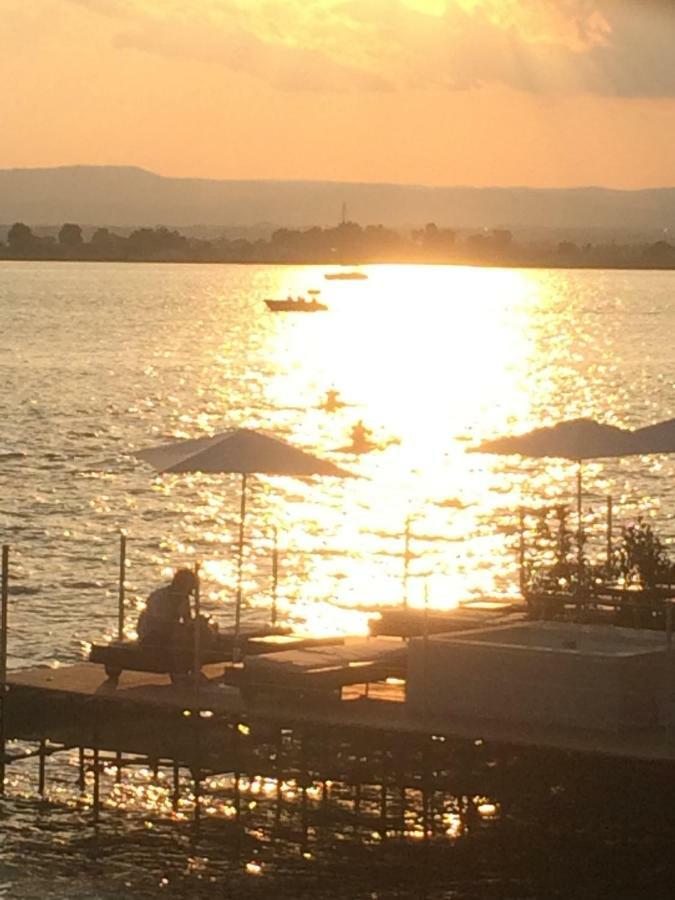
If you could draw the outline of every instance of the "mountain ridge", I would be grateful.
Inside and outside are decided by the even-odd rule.
[[[350,217],[362,224],[381,224],[391,227],[420,226],[432,221],[441,226],[462,229],[489,228],[614,228],[667,230],[675,226],[675,186],[630,190],[591,185],[568,188],[440,186],[389,183],[267,179],[219,179],[165,176],[137,166],[99,166],[81,165],[0,169],[0,222],[53,225],[69,221],[107,226],[164,224],[173,227],[200,225],[221,226],[250,226],[266,221],[293,228],[336,224],[346,203]]]

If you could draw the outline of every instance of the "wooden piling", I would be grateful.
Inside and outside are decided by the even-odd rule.
[[[94,823],[97,824],[100,816],[100,760],[99,729],[99,713],[97,704],[95,702],[93,712],[92,749],[93,783],[92,814]]]
[[[46,739],[42,738],[39,744],[38,759],[39,763],[38,790],[39,795],[43,800],[45,795],[46,773]]]
[[[78,747],[78,787],[80,795],[84,795],[86,788],[86,779],[85,756],[85,751],[83,747]]]
[[[197,562],[194,567],[194,573],[196,578],[196,582],[194,604],[194,650],[193,673],[195,688],[198,692],[201,679],[201,629],[200,616],[201,612],[200,605],[200,590],[199,563]],[[199,719],[199,709],[197,709],[197,719]]]
[[[172,765],[173,775],[172,809],[174,813],[177,813],[179,808],[180,794],[180,771],[179,764],[174,760]]]

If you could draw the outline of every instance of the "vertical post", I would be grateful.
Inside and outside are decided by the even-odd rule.
[[[98,824],[100,813],[100,762],[98,740],[96,740],[93,750],[93,808],[93,821]]]
[[[119,575],[118,598],[118,641],[124,641],[125,616],[125,587],[126,565],[126,534],[122,531],[120,535]]]
[[[178,762],[174,760],[173,763],[173,783],[172,804],[172,808],[175,814],[179,810],[180,790],[180,771]]]
[[[85,756],[85,752],[83,747],[78,747],[78,761],[79,765],[78,778],[78,787],[80,795],[84,795],[86,788]]]
[[[300,735],[300,749],[301,787],[301,822],[303,850],[306,850],[308,838],[308,800],[307,789],[309,777],[307,761],[307,734],[304,729]]]
[[[407,610],[409,603],[409,570],[411,558],[410,546],[411,538],[411,518],[409,514],[406,519],[404,535],[404,556],[403,579],[403,608]]]
[[[100,812],[100,773],[99,740],[100,736],[99,727],[99,712],[98,705],[95,701],[93,711],[93,716],[94,720],[93,724],[92,745],[93,785],[93,799],[92,810],[94,823],[98,823]]]
[[[272,597],[271,620],[272,626],[276,625],[277,617],[278,583],[278,563],[279,559],[278,552],[278,531],[276,526],[273,531],[272,575]]]
[[[233,778],[234,796],[235,816],[237,827],[241,825],[241,803],[240,780],[240,754],[239,741],[240,737],[239,726],[239,721],[235,720],[232,745],[233,755]]]
[[[582,589],[583,567],[583,524],[582,520],[583,516],[582,503],[582,461],[578,459],[577,476],[577,592],[577,610],[583,605]]]
[[[199,759],[197,759],[197,763],[195,769],[193,770],[194,792],[195,801],[194,810],[194,817],[193,822],[195,837],[199,837],[201,828],[201,800],[202,774],[199,765]]]
[[[237,588],[235,615],[234,648],[238,651],[241,621],[242,592],[243,570],[244,534],[246,509],[247,473],[242,473],[242,485],[240,511],[238,553]]]
[[[277,734],[276,759],[276,798],[274,818],[275,822],[275,829],[278,830],[280,825],[281,819],[283,796],[282,786],[283,780],[282,758],[283,744],[283,736],[280,728]]]
[[[429,606],[429,586],[428,579],[425,579],[424,588],[424,605],[423,628],[423,710],[425,717],[428,713],[428,648],[429,626],[428,620]]]
[[[199,563],[197,562],[194,567],[194,571],[196,582],[194,601],[193,639],[194,643],[193,670],[193,675],[195,687],[198,691],[201,678],[201,627],[200,588]],[[198,708],[197,714],[200,712]]]
[[[9,545],[2,545],[2,564],[0,580],[0,795],[4,793],[5,777],[6,729],[6,696],[8,620]]]
[[[674,709],[673,698],[673,675],[675,670],[673,656],[673,598],[669,597],[664,600],[665,608],[666,654],[666,679],[664,703],[665,715],[664,714],[666,739],[670,742],[672,735]]]
[[[606,511],[607,523],[606,525],[607,531],[606,539],[607,543],[607,569],[609,575],[612,570],[613,546],[612,536],[613,526],[613,500],[611,494],[607,498],[607,513]]]
[[[41,798],[44,799],[45,793],[45,771],[46,749],[46,738],[41,738],[39,745],[38,759],[39,763],[38,792]]]
[[[386,750],[382,750],[382,762],[381,779],[382,777],[380,796],[380,838],[385,841],[388,835],[387,820],[387,781],[388,771]]]
[[[519,546],[518,553],[519,575],[519,584],[521,593],[524,597],[526,587],[525,580],[525,557],[526,553],[525,546],[525,512],[522,506],[518,509],[519,525]]]

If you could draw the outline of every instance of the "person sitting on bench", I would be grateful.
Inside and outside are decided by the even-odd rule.
[[[154,645],[188,640],[191,633],[192,614],[190,604],[190,596],[197,589],[197,575],[189,569],[179,569],[175,573],[170,584],[157,589],[150,594],[145,608],[139,616],[137,631],[140,643]]]

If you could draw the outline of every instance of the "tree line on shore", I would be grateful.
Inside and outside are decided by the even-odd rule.
[[[609,268],[675,268],[675,246],[664,240],[648,243],[630,243],[578,244],[571,241],[518,243],[508,229],[492,229],[463,233],[431,223],[405,233],[379,225],[365,227],[353,222],[344,222],[334,227],[298,229],[279,228],[267,239],[255,239],[217,237],[212,239],[189,237],[163,226],[138,228],[124,235],[103,227],[95,229],[87,241],[79,224],[65,222],[54,237],[37,234],[26,224],[18,222],[9,227],[6,243],[0,243],[0,259],[105,261],[274,263],[441,263],[524,266],[604,267]]]

